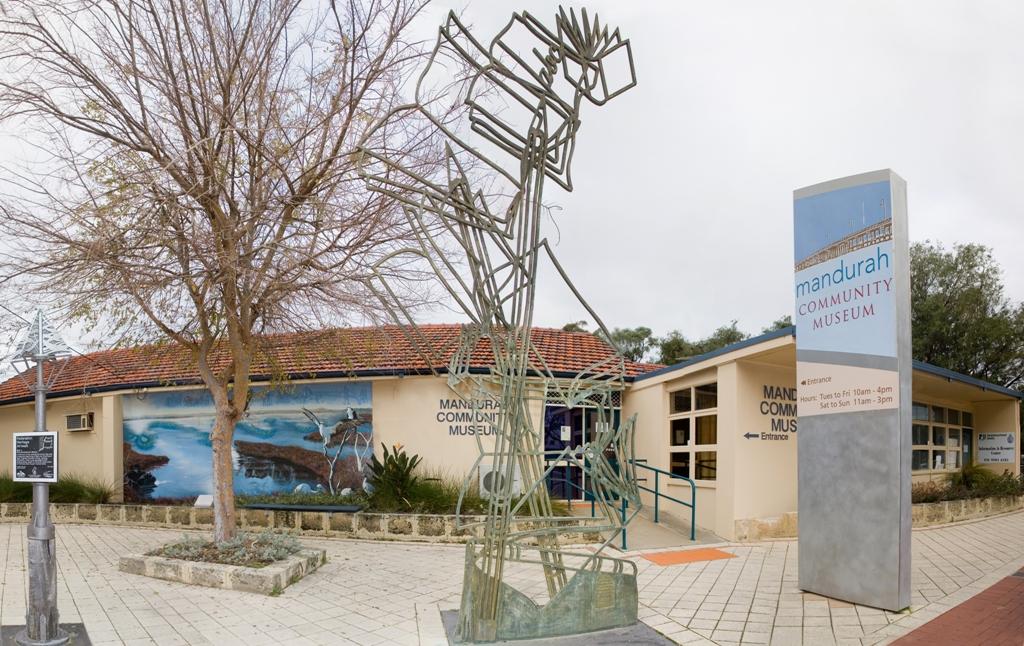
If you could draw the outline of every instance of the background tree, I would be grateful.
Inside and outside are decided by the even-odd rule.
[[[583,320],[576,321],[570,322],[562,326],[561,330],[568,332],[587,332],[588,321]]]
[[[409,157],[405,165],[427,173],[444,158],[431,128],[408,119],[378,130],[380,140],[363,141],[369,125],[401,102],[400,89],[419,63],[422,49],[405,34],[424,3],[414,0],[302,2],[298,0],[242,0],[230,2],[191,0],[4,0],[0,12],[0,115],[15,128],[31,132],[49,158],[38,165],[45,173],[18,176],[18,186],[7,193],[0,230],[13,240],[5,259],[8,285],[32,289],[60,310],[129,343],[165,338],[186,348],[215,404],[215,421],[212,429],[215,539],[224,541],[235,533],[232,450],[234,428],[249,404],[253,363],[274,359],[269,333],[375,316],[376,302],[362,287],[372,264],[403,242],[408,232],[396,202],[365,190],[353,152],[360,143]],[[392,281],[417,278],[412,268],[399,268]]]
[[[657,345],[659,352],[658,362],[665,364],[672,364],[680,362],[701,354],[706,353],[749,338],[749,335],[739,330],[737,326],[737,321],[733,320],[729,325],[720,326],[709,336],[699,340],[691,342],[677,330],[672,331],[668,335],[657,340]]]
[[[762,329],[762,334],[784,329],[785,328],[793,326],[792,315],[787,314],[774,321],[766,327]]]
[[[650,328],[640,326],[633,328],[615,328],[611,330],[609,339],[599,332],[594,333],[619,349],[627,360],[641,362],[653,346],[656,340]]]
[[[1024,304],[1011,302],[1005,295],[1000,269],[988,248],[977,244],[958,244],[948,251],[938,244],[914,243],[911,248],[911,278],[913,358],[999,384],[1018,384],[1024,372]]]

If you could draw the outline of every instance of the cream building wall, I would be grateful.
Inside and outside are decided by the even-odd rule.
[[[95,479],[116,487],[116,500],[120,499],[120,483],[122,479],[122,455],[120,415],[120,398],[115,395],[94,395],[47,401],[46,429],[58,432],[59,467],[60,474],[72,474],[89,479]],[[0,429],[0,472],[11,472],[13,465],[13,433],[35,431],[34,403],[30,402],[0,407]],[[66,416],[90,413],[94,413],[94,426],[92,431],[67,431]]]
[[[423,458],[422,467],[432,473],[462,479],[477,466],[481,445],[485,451],[493,451],[493,438],[485,432],[479,434],[480,446],[476,434],[488,427],[488,414],[457,408],[458,397],[448,386],[445,377],[408,376],[402,378],[295,380],[295,384],[343,381],[372,381],[373,436],[374,450],[379,453],[381,446],[402,445],[409,454],[418,454]],[[134,396],[131,392],[121,391],[81,397],[49,399],[47,403],[47,429],[59,431],[60,472],[100,480],[115,486],[115,501],[120,501],[123,476],[123,434],[122,397]],[[33,402],[0,406],[0,472],[12,470],[13,433],[34,431]],[[68,432],[65,415],[94,413],[93,431]],[[543,428],[543,407],[540,401],[532,401],[530,411],[535,428]],[[479,461],[488,464],[486,456]],[[155,392],[169,389],[148,389]]]
[[[654,379],[635,382],[628,388],[623,403],[623,418],[637,414],[636,441],[636,455],[649,465],[669,472],[671,448],[669,414],[670,408],[669,397],[673,391],[714,382],[719,378],[717,367],[684,374],[669,380]],[[696,521],[698,526],[715,530],[719,501],[718,490],[720,482],[699,481],[696,488]],[[660,476],[661,491],[668,495],[684,500],[689,500],[691,489],[686,482]],[[689,522],[689,510],[673,502],[661,500],[660,512]],[[648,478],[642,485],[653,489],[653,474],[642,469],[638,471],[638,478]],[[652,494],[641,492],[645,505],[652,506],[654,502]],[[719,418],[718,441],[723,442],[722,420]],[[720,396],[719,409],[724,406]]]
[[[798,431],[796,413],[795,345],[790,335],[747,346],[698,362],[635,381],[625,393],[624,414],[638,414],[637,456],[660,469],[670,470],[670,395],[677,390],[714,382],[718,383],[717,444],[713,448],[717,451],[717,478],[715,482],[697,481],[697,525],[729,540],[736,540],[746,520],[773,520],[797,511]],[[912,400],[974,414],[975,456],[977,456],[977,433],[1013,432],[1018,453],[1011,464],[985,466],[993,472],[1020,474],[1020,444],[1019,401],[1007,395],[915,369]],[[912,473],[912,481],[946,480],[953,469]],[[662,490],[685,500],[689,495],[689,484],[669,480]],[[687,520],[689,511],[663,499],[660,511]],[[644,494],[645,504],[653,504],[653,495]]]
[[[745,520],[774,518],[797,509],[797,425],[786,392],[795,387],[795,359],[791,337],[783,337],[729,352],[710,360],[639,380],[629,386],[623,400],[623,417],[637,413],[636,456],[659,470],[671,471],[670,396],[674,391],[710,383],[718,383],[717,408],[703,412],[717,415],[717,444],[704,448],[716,451],[717,480],[696,482],[697,525],[733,541],[737,534],[737,523]],[[421,455],[424,469],[460,479],[473,470],[480,452],[475,433],[487,427],[488,417],[460,408],[444,377],[409,376],[327,381],[372,381],[373,446],[402,444],[407,452]],[[48,400],[47,427],[60,433],[61,473],[72,473],[114,484],[119,498],[123,475],[122,396],[134,396],[128,391]],[[975,433],[1011,432],[1020,447],[1019,401],[1004,395],[914,370],[914,401],[973,412]],[[11,470],[12,432],[33,430],[32,403],[0,406],[0,471]],[[67,432],[65,415],[93,412],[96,422],[93,431]],[[690,485],[661,476],[662,492],[688,501]],[[690,511],[673,502],[661,500],[661,512],[688,521]],[[544,413],[542,402],[534,400],[530,409],[535,428],[543,429]],[[913,473],[913,482],[945,479],[947,473]],[[1012,464],[988,466],[993,472],[1020,472],[1019,457]],[[493,450],[492,436],[480,435],[484,450]],[[640,470],[646,486],[653,487],[653,473]],[[644,494],[646,505],[654,503],[651,494]]]
[[[745,519],[773,518],[797,509],[797,446],[796,417],[793,413],[796,403],[788,398],[789,393],[795,391],[795,366],[781,366],[750,360],[737,362],[738,424],[736,428],[736,462],[732,524]],[[758,437],[748,438],[746,434],[753,434]]]
[[[497,411],[468,411],[458,407],[459,397],[448,385],[444,377],[416,376],[412,377],[381,379],[373,381],[373,427],[375,450],[382,446],[402,445],[408,453],[421,455],[424,469],[461,479],[476,467],[479,458],[481,464],[489,464],[489,457],[480,458],[481,449],[491,453],[494,449],[493,437],[487,433],[489,423]],[[543,404],[538,400],[530,403],[530,412],[534,427],[543,430]]]

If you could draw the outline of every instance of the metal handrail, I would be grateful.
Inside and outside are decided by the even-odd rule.
[[[647,464],[638,460],[629,460],[635,468],[642,468],[654,472],[654,489],[637,484],[638,488],[654,494],[654,522],[659,523],[659,506],[660,498],[665,498],[689,508],[691,518],[690,522],[691,526],[690,537],[691,542],[695,540],[695,520],[696,486],[694,480]],[[690,486],[690,503],[660,492],[660,483],[659,479],[662,474],[672,479],[685,480]]]
[[[696,538],[695,508],[696,504],[696,485],[692,479],[646,464],[647,459],[630,459],[629,463],[635,468],[642,468],[654,473],[654,488],[643,486],[639,482],[647,482],[649,478],[636,478],[638,489],[654,494],[654,522],[658,524],[660,515],[660,499],[664,498],[690,508],[690,540],[695,542]],[[686,481],[690,486],[690,502],[660,492],[660,475],[664,475],[671,479]],[[589,495],[591,506],[591,517],[596,516],[596,498],[593,492],[567,478],[557,477],[552,473],[547,476],[551,482],[560,482],[568,485],[584,494],[584,499]],[[626,551],[627,541],[625,521],[628,507],[628,503],[623,497],[620,501],[620,512],[623,523],[622,534],[622,549]],[[567,498],[568,506],[572,510],[572,500]],[[545,451],[545,454],[555,454],[561,452]],[[551,460],[545,462],[557,462],[557,459]]]

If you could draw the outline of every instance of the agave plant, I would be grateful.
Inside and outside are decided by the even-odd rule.
[[[413,488],[418,483],[418,477],[412,474],[421,461],[420,456],[416,455],[409,456],[404,450],[402,445],[394,445],[390,452],[387,446],[383,447],[383,460],[379,460],[375,454],[369,466],[373,486],[377,495],[388,497],[402,503],[407,507],[411,507],[410,496]]]

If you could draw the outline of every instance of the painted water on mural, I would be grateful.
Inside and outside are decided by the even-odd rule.
[[[233,449],[235,490],[243,495],[308,490],[340,491],[346,488],[361,489],[372,452],[372,422],[371,383],[365,382],[290,385],[280,388],[256,388],[246,417],[236,426]],[[125,498],[132,500],[192,497],[212,491],[212,466],[210,434],[214,421],[212,400],[205,389],[129,395],[123,397],[123,429],[125,460]],[[326,451],[320,430],[329,436]]]

